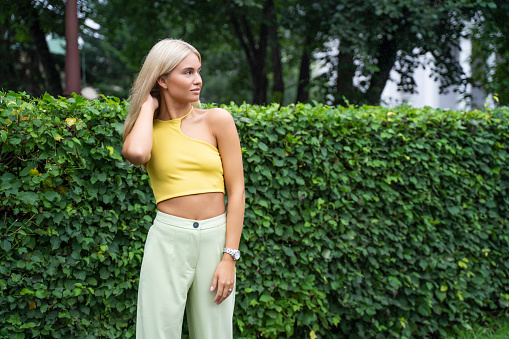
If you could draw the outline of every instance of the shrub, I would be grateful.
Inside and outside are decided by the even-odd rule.
[[[330,107],[318,104],[264,107],[232,104],[224,107],[232,113],[241,137],[246,183],[246,215],[241,245],[242,259],[238,264],[235,338],[270,337],[375,338],[443,335],[489,311],[509,307],[509,181],[508,172],[509,109],[457,112],[428,109],[365,107]],[[126,103],[115,98],[87,101],[78,96],[68,99],[45,96],[39,100],[13,92],[0,94],[0,135],[1,139],[0,178],[0,337],[133,337],[135,330],[137,284],[145,237],[156,212],[147,175],[121,159],[121,132]]]

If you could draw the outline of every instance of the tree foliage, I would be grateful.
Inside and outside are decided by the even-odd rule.
[[[37,95],[47,92],[57,95],[63,93],[60,75],[63,65],[63,58],[51,54],[46,41],[46,35],[51,34],[64,36],[64,2],[57,0],[46,0],[42,1],[28,0],[11,1],[7,0],[0,0],[0,53],[3,61],[0,66],[0,88],[15,90],[24,90]]]
[[[248,101],[260,104],[275,102],[281,103],[306,102],[312,99],[336,104],[353,103],[378,103],[392,68],[399,74],[398,88],[403,91],[415,92],[414,69],[429,66],[442,91],[447,91],[454,85],[461,89],[471,82],[462,71],[457,58],[459,39],[465,35],[465,27],[472,19],[477,22],[474,38],[480,60],[486,65],[486,55],[494,53],[498,56],[493,76],[481,78],[486,67],[479,67],[472,80],[484,85],[490,93],[497,92],[504,101],[507,77],[505,56],[508,36],[507,6],[503,0],[443,0],[397,0],[352,2],[344,0],[298,1],[294,0],[162,1],[155,2],[80,0],[80,13],[87,84],[97,88],[103,93],[127,97],[130,85],[150,47],[160,39],[171,37],[189,41],[203,53],[203,73],[205,85],[202,100],[211,102]],[[60,92],[54,75],[62,71],[62,59],[52,60],[44,52],[44,44],[34,27],[41,27],[41,33],[63,36],[63,4],[56,0],[11,2],[4,0],[0,24],[0,52],[8,61],[2,81],[3,87],[17,89],[24,88],[33,94],[40,94],[46,89],[52,93]],[[85,24],[84,18],[90,18],[101,26],[97,31]],[[39,81],[27,83],[25,75],[35,76]]]
[[[196,5],[192,3],[161,3],[160,11],[165,14],[166,21],[162,22],[165,27],[180,27],[173,31],[194,43],[206,52],[213,42],[213,51],[224,49],[244,52],[244,68],[248,68],[251,81],[252,99],[253,103],[308,101],[312,92],[314,99],[344,104],[343,96],[350,102],[378,103],[383,89],[389,78],[390,71],[394,68],[400,75],[399,88],[404,91],[415,91],[414,70],[419,67],[431,67],[434,78],[441,83],[440,89],[447,92],[452,84],[464,89],[468,81],[460,66],[457,56],[460,39],[463,35],[466,21],[486,8],[470,1],[433,1],[403,0],[351,2],[347,1],[294,1],[290,0],[260,1],[231,0],[223,3],[215,0],[209,0]],[[313,79],[311,70],[313,55],[320,52],[325,55],[322,66],[325,71],[321,77]],[[228,76],[222,66],[212,62],[220,75],[235,83],[237,90],[238,82]],[[294,83],[294,91],[284,93],[288,83]],[[186,12],[188,20],[178,21],[179,13]],[[232,58],[234,65],[239,65],[238,54]],[[140,19],[143,14],[133,10],[134,15]],[[214,53],[204,53],[210,58],[215,59]],[[277,63],[283,56],[288,56],[283,63]],[[171,14],[164,12],[164,8],[172,10]],[[353,81],[360,75],[360,83]],[[155,19],[155,26],[162,21]],[[200,35],[205,30],[208,34]],[[288,97],[289,93],[296,97]],[[224,88],[232,89],[231,85]]]
[[[439,81],[441,90],[446,91],[450,85],[466,85],[466,78],[460,66],[457,56],[459,41],[465,26],[464,17],[461,11],[471,7],[470,1],[446,1],[391,0],[387,1],[366,1],[359,3],[344,1],[338,1],[330,22],[331,27],[325,34],[332,40],[339,44],[338,53],[329,53],[325,60],[331,65],[325,76],[335,79],[335,85],[328,87],[328,93],[333,95],[335,103],[344,103],[343,96],[350,102],[379,103],[382,92],[393,68],[401,76],[397,86],[400,90],[412,92],[416,90],[413,76],[414,70],[420,67],[430,67],[434,78]],[[360,80],[357,84],[352,81],[356,74],[360,75]]]
[[[482,2],[481,7],[482,8],[474,18],[470,36],[473,42],[473,53],[472,57],[473,71],[472,77],[475,84],[479,85],[488,93],[493,95],[499,100],[501,105],[509,105],[509,2],[502,0],[487,2]]]

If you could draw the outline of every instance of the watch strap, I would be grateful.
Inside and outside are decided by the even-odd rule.
[[[227,253],[230,254],[235,261],[239,259],[240,257],[240,252],[239,250],[235,250],[228,248],[224,248],[223,251],[223,253]]]

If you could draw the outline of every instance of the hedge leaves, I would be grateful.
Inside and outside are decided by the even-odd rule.
[[[235,338],[278,337],[312,338],[421,337],[450,332],[490,311],[509,307],[509,154],[509,110],[505,107],[492,111],[454,112],[402,106],[391,110],[378,107],[330,107],[319,104],[263,107],[232,104],[226,107],[235,118],[241,139],[246,182],[246,216],[241,246],[242,260],[238,263],[235,323]],[[0,93],[0,325],[0,336],[16,338],[35,337],[134,337],[138,277],[146,234],[156,210],[146,173],[124,162],[121,156],[121,132],[127,104],[113,97],[89,102],[78,96],[68,99],[45,96],[38,101],[20,93]]]

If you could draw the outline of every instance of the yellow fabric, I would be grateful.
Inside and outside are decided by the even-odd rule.
[[[214,192],[225,192],[222,162],[218,149],[209,143],[191,138],[183,134],[181,130],[181,122],[184,117],[165,121],[154,119],[153,130],[153,141],[150,159],[146,166],[155,198],[157,203],[171,198],[195,194]]]

